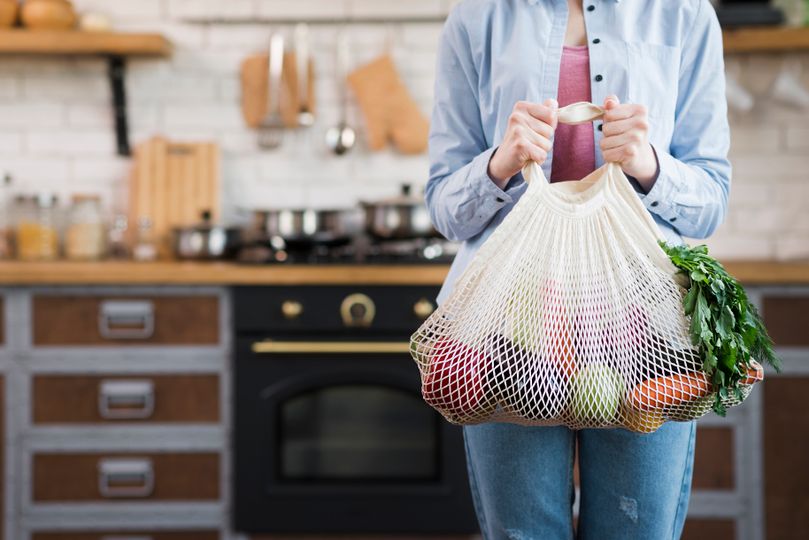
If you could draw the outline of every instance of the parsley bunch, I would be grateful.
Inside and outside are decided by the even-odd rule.
[[[691,318],[690,333],[693,345],[698,345],[703,362],[703,369],[712,383],[717,396],[712,409],[723,417],[726,411],[722,401],[732,393],[741,400],[740,380],[746,377],[751,359],[766,362],[780,372],[780,361],[773,352],[773,344],[754,305],[750,303],[742,285],[729,274],[720,263],[708,255],[707,246],[672,246],[659,242],[663,249],[680,272],[690,278],[690,284],[683,303],[685,314]]]

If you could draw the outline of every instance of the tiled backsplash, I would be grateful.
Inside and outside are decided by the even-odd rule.
[[[244,126],[239,109],[239,67],[243,58],[266,47],[272,24],[187,23],[188,19],[315,18],[364,17],[439,17],[451,8],[451,0],[74,0],[80,10],[94,10],[108,14],[120,30],[162,31],[176,46],[172,58],[129,60],[127,86],[134,143],[158,133],[180,140],[215,139],[223,146],[223,187],[226,218],[240,220],[240,206],[349,205],[360,198],[376,198],[394,193],[402,183],[424,184],[428,171],[427,156],[401,156],[392,151],[368,153],[362,142],[349,156],[331,157],[324,145],[324,131],[339,120],[334,54],[338,25],[321,23],[310,30],[317,71],[318,116],[314,128],[288,133],[280,151],[259,152],[253,132]],[[48,190],[60,194],[64,200],[72,192],[100,192],[109,208],[123,209],[130,161],[115,157],[105,62],[99,59],[4,58],[0,58],[0,170],[10,170],[20,191]],[[729,218],[710,242],[715,254],[724,258],[809,257],[809,156],[809,113],[769,102],[768,87],[782,64],[779,56],[741,57],[741,80],[757,97],[757,105],[751,113],[732,116],[734,180]],[[388,24],[350,24],[351,65],[359,65],[386,51],[391,52],[408,88],[426,115],[430,111],[436,47],[441,23],[392,22]],[[353,103],[348,120],[358,128],[363,122]],[[282,27],[291,36],[291,26]]]

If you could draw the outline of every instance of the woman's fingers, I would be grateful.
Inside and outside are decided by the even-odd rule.
[[[630,130],[619,134],[601,138],[600,145],[602,151],[626,145],[636,145],[643,142],[643,134],[637,130]]]
[[[549,99],[543,104],[534,103],[525,101],[521,101],[517,103],[514,110],[517,111],[522,112],[555,128],[557,123],[557,117],[558,105],[555,100]]]
[[[607,122],[603,122],[602,132],[605,138],[606,137],[617,135],[633,130],[644,130],[648,129],[648,122],[645,117],[634,116],[629,118]]]
[[[638,104],[619,104],[606,109],[603,118],[605,123],[613,122],[619,120],[640,116],[647,117],[647,110],[645,106]]]
[[[510,121],[516,124],[527,128],[545,138],[550,139],[552,138],[554,130],[551,126],[544,122],[539,120],[532,116],[523,112],[516,112],[511,115]]]

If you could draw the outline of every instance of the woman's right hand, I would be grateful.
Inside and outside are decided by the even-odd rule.
[[[552,147],[552,137],[557,125],[558,102],[554,99],[547,99],[542,104],[520,101],[514,107],[508,121],[508,125],[502,142],[493,154],[489,162],[488,173],[492,180],[501,188],[530,161],[534,161],[541,165],[545,160]]]

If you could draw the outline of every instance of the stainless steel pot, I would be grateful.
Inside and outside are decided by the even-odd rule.
[[[254,211],[255,228],[263,230],[271,241],[279,239],[287,246],[336,245],[348,242],[351,238],[361,230],[361,218],[358,219],[356,211],[327,209],[328,210],[302,209],[281,209],[277,210]]]
[[[365,212],[366,230],[370,235],[382,239],[401,239],[426,238],[438,236],[437,232],[433,226],[423,198],[411,195],[411,187],[403,184],[401,195],[391,199],[375,202],[361,202]]]
[[[233,258],[243,243],[242,230],[234,227],[226,227],[214,225],[211,221],[211,213],[206,211],[202,213],[201,221],[198,225],[187,227],[180,227],[173,229],[172,243],[175,256],[179,259],[188,260],[212,260]]]

